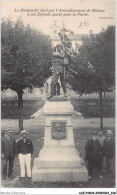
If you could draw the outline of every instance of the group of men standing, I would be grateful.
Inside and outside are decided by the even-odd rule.
[[[89,179],[91,179],[95,172],[95,175],[99,176],[99,178],[103,178],[102,167],[102,165],[104,162],[105,161],[107,171],[110,172],[111,170],[111,161],[114,155],[115,151],[115,149],[114,140],[112,136],[112,132],[111,130],[107,130],[107,132],[106,132],[104,137],[103,132],[103,130],[99,129],[98,131],[92,131],[92,135],[90,139],[87,142],[85,148],[86,154],[85,158],[88,170],[89,175]]]
[[[26,175],[25,170],[25,165],[26,167],[27,173],[27,177],[29,186],[32,186],[31,173],[31,157],[33,153],[33,145],[31,139],[27,138],[28,131],[24,130],[20,133],[22,137],[16,142],[14,138],[11,135],[11,130],[7,128],[4,132],[4,137],[2,137],[1,146],[1,155],[3,159],[3,178],[1,179],[5,180],[7,176],[11,178],[12,178],[13,166],[13,164],[15,156],[19,156],[20,170],[20,176],[21,174],[20,180],[21,182],[25,182]],[[107,130],[106,134],[106,138],[103,134],[103,130],[99,130],[98,132],[93,130],[91,138],[87,141],[85,148],[86,152],[85,160],[87,161],[87,166],[90,180],[94,173],[101,178],[103,177],[102,172],[102,164],[105,157],[107,171],[110,171],[111,165],[111,160],[113,157],[115,152],[115,148],[114,141],[112,137],[112,132],[111,130]],[[8,175],[7,172],[7,165],[9,162]]]
[[[21,182],[25,182],[25,178],[26,174],[25,171],[25,167],[26,165],[27,175],[28,184],[31,185],[32,185],[31,176],[31,157],[33,153],[33,145],[31,139],[28,139],[27,136],[28,132],[25,130],[21,131],[20,135],[21,133],[22,138],[20,139],[16,142],[14,138],[11,136],[11,132],[13,132],[9,129],[6,129],[4,132],[4,137],[2,137],[1,144],[1,154],[3,161],[3,175],[2,179],[5,180],[6,180],[7,175],[10,178],[12,178],[13,169],[13,165],[14,159],[17,155],[19,158],[21,176],[20,179]],[[9,164],[8,171],[8,175],[7,172],[7,164]]]

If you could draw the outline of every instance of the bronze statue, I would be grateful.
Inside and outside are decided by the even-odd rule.
[[[73,34],[73,32],[69,30],[66,29],[63,23],[63,28],[61,30],[58,34],[60,38],[61,42],[61,44],[56,45],[55,49],[54,47],[53,58],[53,62],[54,60],[53,67],[53,73],[51,82],[51,86],[50,99],[54,94],[54,90],[57,84],[60,75],[61,86],[63,87],[63,92],[65,97],[67,97],[67,91],[66,80],[66,76],[68,71],[68,67],[73,59],[73,50],[71,41],[69,39],[65,33],[66,32],[70,32],[68,33]]]
[[[51,89],[50,96],[49,98],[53,96],[54,94],[54,89],[57,84],[59,78],[60,76],[61,85],[63,88],[63,92],[65,97],[67,97],[67,92],[66,81],[66,77],[68,69],[69,64],[70,66],[70,61],[72,57],[72,53],[73,51],[71,42],[65,34],[66,30],[65,28],[61,29],[61,32],[58,33],[59,36],[61,41],[61,44],[57,44],[55,48],[54,47],[53,58],[53,62],[54,60],[53,67],[53,73],[51,83]]]
[[[66,75],[65,73],[66,69],[66,65],[67,67],[69,63],[68,62],[67,57],[65,62],[65,54],[63,50],[63,46],[60,44],[58,44],[55,48],[54,52],[53,53],[54,62],[53,67],[53,73],[51,83],[51,89],[50,96],[51,98],[54,94],[53,95],[54,89],[54,85],[55,87],[58,81],[60,75],[61,86],[63,87],[64,96],[68,95],[67,94],[66,85]]]

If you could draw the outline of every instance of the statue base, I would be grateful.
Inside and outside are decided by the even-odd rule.
[[[33,182],[41,182],[39,181],[48,182],[87,182],[88,180],[88,175],[86,167],[83,164],[82,166],[82,161],[78,154],[76,149],[72,147],[62,147],[58,149],[58,147],[53,148],[49,147],[51,148],[44,148],[40,151],[39,158],[35,158],[32,173],[32,178]]]
[[[73,107],[70,102],[66,98],[60,97],[61,98],[56,97],[52,97],[44,106],[43,110],[46,117],[46,122],[44,140],[44,145],[42,149],[39,154],[39,157],[34,159],[34,163],[32,171],[32,181],[34,182],[38,182],[42,181],[47,182],[87,182],[88,180],[88,172],[84,164],[83,159],[79,156],[78,152],[75,148],[73,132],[72,125],[72,119],[71,121],[73,111]],[[61,130],[57,132],[58,122],[61,126]],[[60,135],[62,136],[57,136]]]

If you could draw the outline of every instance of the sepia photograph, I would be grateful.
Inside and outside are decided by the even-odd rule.
[[[88,194],[116,194],[116,124],[116,92],[115,83],[116,57],[115,53],[116,45],[116,13],[116,1],[93,1],[87,0],[67,1],[69,0],[45,1],[40,0],[34,1],[22,1],[1,0],[1,11],[1,183],[1,194]]]

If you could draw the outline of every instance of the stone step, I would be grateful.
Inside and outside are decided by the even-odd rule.
[[[38,159],[35,158],[34,163],[34,165],[32,171],[32,181],[35,182],[41,182],[39,181],[46,182],[87,182],[88,180],[88,172],[85,166],[81,165],[81,167],[79,168],[58,168],[60,167],[56,168],[38,168]]]

